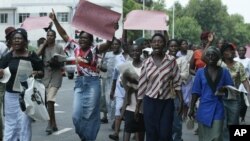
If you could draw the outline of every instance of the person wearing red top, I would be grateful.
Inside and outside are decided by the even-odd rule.
[[[202,68],[206,66],[206,64],[204,60],[203,53],[210,45],[213,40],[213,33],[209,32],[203,32],[200,37],[201,41],[201,49],[195,50],[192,57],[190,61],[190,73],[193,75],[195,75],[195,72],[200,68]]]
[[[110,46],[112,42],[108,42],[99,46],[100,47],[93,46],[93,35],[82,30],[79,35],[79,41],[77,42],[69,37],[56,18],[54,11],[53,10],[51,14],[50,12],[50,17],[54,23],[58,32],[63,39],[68,45],[66,49],[73,50],[76,60],[77,70],[78,76],[75,81],[74,93],[73,110],[73,116],[72,116],[74,127],[75,125],[75,131],[78,135],[82,141],[95,141],[100,128],[100,110],[99,108],[101,92],[101,87],[97,64],[97,55],[106,51]]]

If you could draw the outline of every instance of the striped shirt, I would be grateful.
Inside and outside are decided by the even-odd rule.
[[[158,99],[168,99],[173,98],[176,96],[172,92],[173,89],[178,90],[182,89],[181,88],[181,83],[180,74],[176,60],[173,56],[166,54],[162,61],[162,65],[158,67],[156,66],[152,57],[150,57],[144,61],[142,66],[141,75],[139,79],[138,92],[138,99],[143,99],[144,95],[145,95],[151,98]]]

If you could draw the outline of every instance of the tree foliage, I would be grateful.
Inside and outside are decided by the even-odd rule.
[[[227,11],[227,6],[223,5],[222,0],[189,0],[189,3],[184,7],[178,2],[175,3],[174,21],[175,25],[175,37],[180,38],[184,38],[190,41],[195,43],[199,42],[199,36],[201,32],[206,31],[210,31],[215,33],[215,39],[223,38],[230,42],[232,42],[238,45],[244,45],[250,43],[250,24],[245,23],[244,19],[241,15],[237,14],[229,15]],[[165,0],[158,0],[153,2],[152,6],[145,9],[165,11],[169,17],[169,23],[170,27],[169,29],[169,33],[172,33],[173,16],[172,17],[173,8],[167,9],[165,7]],[[141,9],[142,5],[137,3],[132,0],[124,0],[124,12],[125,14],[132,10],[137,9]]]
[[[199,38],[201,31],[202,31],[200,26],[196,20],[194,18],[190,17],[180,17],[182,18],[178,18],[175,23],[175,31],[176,35],[175,33],[175,38],[180,39],[188,39],[190,42],[195,43],[199,43]]]

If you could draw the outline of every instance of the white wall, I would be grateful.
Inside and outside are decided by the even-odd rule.
[[[52,8],[57,12],[68,12],[69,14],[69,23],[61,23],[61,24],[69,35],[73,37],[74,37],[74,29],[70,24],[72,18],[75,5],[77,4],[79,0],[0,0],[0,13],[9,13],[8,18],[8,24],[0,24],[0,41],[6,40],[5,39],[5,33],[4,31],[6,27],[10,26],[14,26],[17,28],[21,26],[18,22],[18,13],[30,13],[30,16],[38,16],[40,12],[45,12],[49,14],[50,13]],[[107,7],[111,7],[111,10],[121,13],[122,13],[122,0],[88,0],[99,5]],[[45,33],[44,30],[31,30],[33,31],[28,31],[29,40],[32,42],[30,43],[34,45],[36,44],[36,40],[40,38],[41,37],[45,37]],[[119,28],[115,35],[118,39],[122,37],[122,19],[120,19],[119,24]],[[60,36],[58,34],[57,39],[58,40],[62,40]],[[52,28],[56,31],[55,27]]]

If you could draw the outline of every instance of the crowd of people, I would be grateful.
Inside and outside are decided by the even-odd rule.
[[[115,140],[120,140],[119,134],[121,122],[125,121],[123,141],[128,141],[134,136],[136,141],[183,141],[182,134],[182,127],[186,119],[195,119],[198,124],[197,132],[199,141],[229,141],[229,125],[237,125],[245,121],[247,107],[244,99],[245,95],[250,93],[249,77],[250,73],[250,59],[245,57],[246,48],[242,46],[238,47],[221,39],[214,45],[214,34],[210,32],[203,32],[200,37],[201,41],[200,45],[189,46],[187,39],[169,39],[163,33],[155,33],[151,39],[140,38],[131,40],[115,38],[102,44],[95,45],[93,35],[81,30],[78,41],[70,37],[58,21],[54,11],[49,15],[57,31],[68,46],[64,48],[55,42],[56,36],[56,31],[48,28],[46,37],[38,40],[39,45],[36,52],[28,50],[28,37],[26,29],[10,27],[6,28],[6,44],[0,43],[0,78],[4,76],[4,69],[8,67],[12,75],[7,83],[0,83],[0,105],[4,104],[4,123],[0,122],[1,129],[0,134],[0,140],[9,141],[31,141],[32,133],[31,127],[32,119],[21,110],[19,103],[20,92],[13,89],[18,67],[20,60],[31,61],[33,74],[36,78],[40,78],[46,88],[46,105],[50,119],[45,131],[49,135],[58,130],[55,114],[56,95],[63,82],[61,71],[65,64],[59,61],[53,54],[65,55],[66,51],[73,51],[76,59],[76,67],[77,75],[75,82],[72,118],[76,133],[82,141],[95,141],[101,125],[111,121],[114,132],[106,137]],[[232,91],[229,86],[233,86],[241,92]],[[229,95],[235,95],[236,99],[231,99]],[[236,50],[239,56],[236,58]]]

